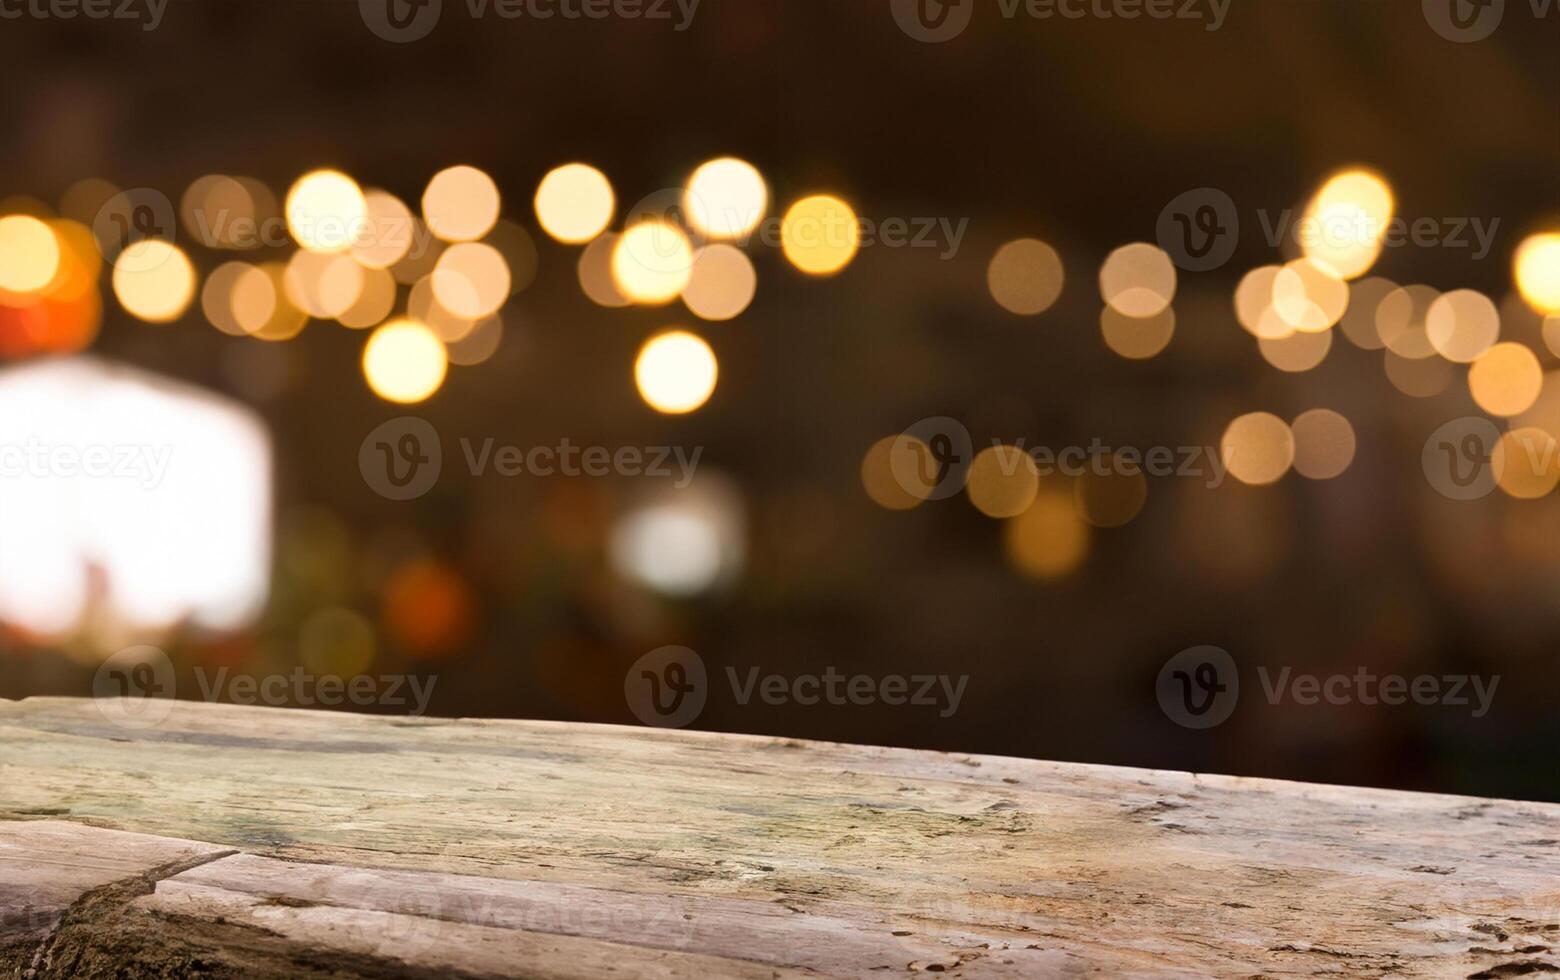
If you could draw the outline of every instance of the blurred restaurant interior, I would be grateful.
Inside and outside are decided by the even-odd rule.
[[[991,0],[955,39],[926,44],[881,4],[703,2],[679,25],[640,17],[502,19],[450,0],[429,35],[404,43],[376,36],[359,4],[178,0],[147,24],[84,17],[6,19],[0,45],[10,84],[0,90],[0,467],[0,697],[100,694],[104,658],[139,644],[167,652],[183,698],[203,697],[194,672],[435,677],[428,714],[637,724],[624,679],[644,654],[672,644],[698,652],[711,681],[698,729],[1560,801],[1560,450],[1560,20],[1508,1],[1505,24],[1478,44],[1440,37],[1417,3],[1257,0],[1221,20],[1009,17]],[[955,705],[739,702],[725,678],[760,674],[965,677]],[[1499,678],[1485,706],[1270,698],[1266,680],[1295,675]],[[1240,704],[1215,728],[1178,725],[1155,696],[1162,667],[1181,650],[1209,645],[1241,666]],[[408,416],[438,434],[437,480],[406,494],[373,471],[400,461]],[[1034,461],[1072,446],[1115,461],[1163,448],[1170,471],[1041,472]],[[1481,493],[1436,473],[1441,434],[1491,475]],[[956,477],[917,475],[948,433],[968,435]],[[1227,247],[1209,256],[1180,235],[1193,225]],[[350,710],[407,711],[388,699]]]

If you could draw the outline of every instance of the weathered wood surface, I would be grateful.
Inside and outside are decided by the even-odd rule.
[[[877,977],[926,971],[961,977],[1175,976],[1506,977],[1560,973],[1560,806],[725,735],[535,722],[405,719],[183,703],[159,726],[139,730],[111,724],[90,700],[0,701],[0,977]]]

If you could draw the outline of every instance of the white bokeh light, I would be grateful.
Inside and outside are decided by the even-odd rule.
[[[73,358],[0,371],[0,619],[43,638],[96,637],[107,643],[166,630],[185,620],[208,629],[234,629],[253,621],[265,599],[270,576],[271,452],[266,432],[252,411],[211,393],[91,358]]]

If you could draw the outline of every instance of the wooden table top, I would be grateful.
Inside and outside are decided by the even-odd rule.
[[[169,701],[167,718],[127,722],[112,700],[31,699],[0,703],[0,977],[717,977],[886,976],[926,972],[963,977],[1507,977],[1560,973],[1560,806],[1554,805],[708,733],[542,722],[397,718]]]

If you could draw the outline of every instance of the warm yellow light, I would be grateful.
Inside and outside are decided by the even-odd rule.
[[[349,255],[312,252],[301,249],[290,258],[285,268],[283,280],[285,294],[292,304],[310,316],[320,319],[334,319],[350,309],[361,296],[365,283],[364,268]]]
[[[1090,539],[1089,526],[1078,516],[1072,496],[1059,488],[1042,490],[1027,510],[1006,522],[1004,529],[1004,550],[1009,561],[1018,572],[1044,582],[1057,579],[1076,569],[1087,555]]]
[[[1382,249],[1385,234],[1393,217],[1395,202],[1390,186],[1379,176],[1367,170],[1351,169],[1334,175],[1316,193],[1308,204],[1300,228],[1300,242],[1306,257],[1324,262],[1343,279],[1353,279],[1365,273],[1374,264]]]
[[[1104,465],[1097,468],[1091,467],[1073,482],[1075,504],[1080,517],[1090,525],[1103,528],[1122,526],[1131,521],[1142,509],[1146,502],[1148,490],[1147,480],[1141,470],[1118,460],[1114,455],[1107,455],[1100,460]]]
[[[1167,347],[1174,333],[1176,321],[1174,309],[1167,307],[1155,316],[1147,318],[1127,317],[1108,305],[1102,309],[1100,319],[1102,338],[1111,350],[1124,358],[1140,360],[1154,357]]]
[[[1469,364],[1495,344],[1500,332],[1500,316],[1495,304],[1487,297],[1475,290],[1463,289],[1442,294],[1431,303],[1425,319],[1427,337],[1437,352],[1450,361]]]
[[[1543,371],[1537,356],[1525,345],[1514,342],[1503,342],[1491,347],[1474,361],[1469,371],[1468,382],[1471,395],[1480,408],[1493,415],[1505,417],[1523,413],[1536,402],[1543,386]]]
[[[569,244],[581,244],[596,238],[611,221],[615,208],[615,196],[609,180],[599,169],[582,163],[571,163],[553,169],[544,176],[535,193],[534,205],[539,222],[544,230],[556,240]]]
[[[873,444],[861,460],[860,474],[864,490],[873,501],[886,509],[899,511],[912,509],[924,501],[936,487],[926,480],[921,469],[912,461],[931,456],[931,450],[921,439],[905,434],[885,436]]]
[[[396,196],[381,190],[370,190],[365,193],[366,219],[364,231],[352,247],[352,256],[363,266],[374,269],[387,269],[397,263],[406,255],[413,243],[416,226],[409,208]]]
[[[768,189],[759,171],[746,161],[732,157],[723,157],[703,163],[690,177],[684,195],[685,212],[692,227],[713,239],[733,239],[750,232],[764,216],[768,205]]]
[[[1518,290],[1532,308],[1543,314],[1560,313],[1560,233],[1551,232],[1531,236],[1523,241],[1516,251],[1514,259],[1514,276]]]
[[[1289,262],[1278,271],[1273,280],[1272,307],[1275,314],[1287,325],[1298,331],[1312,333],[1328,330],[1342,317],[1349,303],[1349,285],[1326,264],[1308,257]]]
[[[664,304],[676,298],[689,281],[694,257],[692,248],[685,234],[670,222],[660,219],[648,219],[627,229],[617,240],[612,255],[612,274],[618,289],[629,298],[640,303],[655,305]]]
[[[1102,297],[1108,305],[1127,316],[1141,318],[1156,316],[1173,302],[1177,284],[1176,270],[1171,258],[1161,248],[1145,243],[1132,243],[1112,251],[1102,265],[1099,276]]]
[[[1048,309],[1060,295],[1065,280],[1061,259],[1053,247],[1040,240],[1027,238],[1008,242],[999,248],[988,265],[987,274],[988,290],[995,301],[1007,311],[1020,315],[1036,315]]]
[[[1313,369],[1325,359],[1332,346],[1332,332],[1309,333],[1296,330],[1284,336],[1276,337],[1261,336],[1258,340],[1259,349],[1264,360],[1279,370],[1291,373],[1300,373]]]
[[[367,226],[368,207],[363,192],[352,178],[336,170],[316,170],[301,177],[293,184],[286,197],[285,214],[289,231],[302,248],[317,252],[339,252],[354,247]]]
[[[581,253],[576,266],[578,279],[582,290],[591,301],[604,307],[619,308],[630,305],[632,300],[619,289],[614,281],[612,272],[613,256],[619,236],[609,232],[599,236],[588,244]]]
[[[499,216],[501,203],[499,191],[492,178],[480,169],[467,165],[458,165],[440,171],[428,183],[421,202],[425,222],[435,236],[445,241],[455,242],[479,239],[495,226]]]
[[[987,447],[975,456],[967,476],[965,488],[973,505],[986,516],[996,518],[1013,517],[1027,510],[1036,497],[1039,486],[1038,468],[1033,458],[1021,448],[1009,445]]]
[[[1332,479],[1345,471],[1352,462],[1356,449],[1356,437],[1351,424],[1343,415],[1328,409],[1319,408],[1307,411],[1296,417],[1291,427],[1294,441],[1294,470],[1302,476],[1316,480]]]
[[[364,329],[381,323],[391,314],[396,297],[396,283],[387,269],[368,268],[364,270],[363,287],[357,300],[336,318],[343,326],[355,329]]]
[[[665,414],[684,414],[696,410],[707,402],[716,387],[718,372],[717,360],[711,348],[702,338],[683,330],[671,330],[652,337],[641,348],[635,364],[635,380],[640,395],[650,407]]]
[[[718,242],[700,249],[696,256],[689,281],[682,291],[682,297],[689,310],[702,319],[716,321],[728,320],[742,313],[752,301],[756,288],[756,274],[752,264],[739,248]]]
[[[1234,302],[1237,318],[1243,328],[1258,338],[1282,339],[1294,332],[1294,328],[1282,320],[1273,310],[1274,285],[1282,267],[1275,265],[1268,265],[1251,270],[1240,280],[1235,293]]]
[[[1538,427],[1519,427],[1505,433],[1497,443],[1491,455],[1490,464],[1502,490],[1516,499],[1537,499],[1548,495],[1560,481],[1560,448],[1551,434]]]
[[[1240,416],[1230,423],[1221,440],[1221,457],[1228,472],[1242,482],[1252,485],[1264,485],[1277,481],[1290,469],[1295,457],[1295,441],[1289,426],[1281,419],[1269,413],[1256,412]]]
[[[362,356],[362,367],[369,386],[380,397],[389,401],[406,404],[420,402],[434,394],[443,383],[447,370],[447,354],[443,342],[427,327],[413,320],[401,319],[389,322],[378,328],[370,336]]]
[[[126,311],[147,322],[164,323],[178,319],[191,303],[195,293],[196,279],[192,263],[177,246],[159,239],[148,239],[130,244],[116,259],[112,280],[114,293]]]
[[[799,270],[810,275],[825,276],[837,273],[852,261],[860,245],[860,226],[856,214],[845,201],[830,195],[813,195],[795,202],[785,214],[781,225],[782,248],[787,259]]]
[[[509,297],[511,280],[508,266],[501,254],[493,247],[484,243],[467,242],[453,245],[441,255],[432,274],[431,286],[435,297],[442,306],[459,317],[473,321],[479,320],[497,311]]]
[[[0,219],[0,289],[23,293],[40,291],[53,280],[59,269],[61,258],[60,244],[55,234],[45,222],[29,215],[9,215]]]

